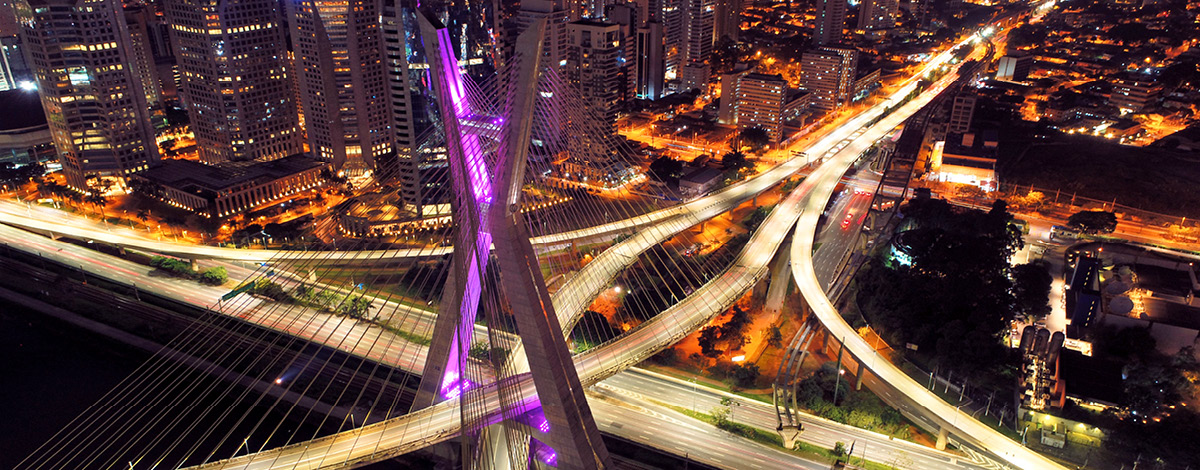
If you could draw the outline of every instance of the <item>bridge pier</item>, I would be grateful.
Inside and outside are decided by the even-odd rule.
[[[776,430],[780,434],[783,447],[790,450],[794,448],[796,443],[798,440],[801,433],[801,428],[798,426],[787,426],[785,425]]]
[[[198,270],[198,266],[197,259],[193,257],[189,259],[190,267],[193,271],[197,271]],[[122,248],[122,255],[124,250]]]
[[[855,389],[857,391],[861,391],[864,377],[868,371],[865,365],[861,359],[858,359],[859,365],[858,370],[856,374]]]
[[[939,428],[939,430],[935,447],[938,450],[945,450],[948,442],[948,429],[944,426]]]

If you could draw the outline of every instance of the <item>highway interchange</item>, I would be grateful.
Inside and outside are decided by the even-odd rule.
[[[820,191],[832,188],[846,167],[868,146],[893,128],[932,97],[932,92],[927,92],[853,140],[778,206],[732,267],[685,300],[621,339],[576,357],[581,377],[587,384],[594,383],[645,358],[689,333],[725,308],[765,275],[770,260],[798,217],[803,217],[793,240],[793,270],[812,263],[812,256],[801,262],[812,253],[813,235],[798,230],[815,227],[815,219],[829,195]],[[221,463],[224,468],[318,468],[325,464],[364,461],[409,450],[452,437],[456,430],[458,414],[453,402],[445,402],[434,407],[410,415],[313,442]],[[628,245],[633,249],[656,243],[704,218],[721,213],[778,182],[795,171],[801,162],[795,159],[744,184],[682,206],[681,211],[655,219],[671,221],[677,216],[688,214],[669,228],[639,231],[640,242]],[[45,256],[75,264],[96,253],[79,247],[57,251],[58,242],[24,240],[16,234],[31,235],[5,228],[0,233],[11,243],[15,240]],[[193,283],[183,286],[169,282],[154,283],[152,278],[138,288],[158,289],[160,294],[202,305],[211,305],[211,296],[196,297],[197,285]],[[883,108],[866,111],[814,146],[830,148],[879,112]],[[101,261],[97,269],[120,272],[133,278],[144,278],[145,266],[119,266],[110,259]],[[35,217],[15,215],[11,210],[5,212],[5,219],[21,217],[17,224],[36,229],[52,230],[57,224],[38,225]],[[594,235],[646,224],[597,226]],[[618,380],[619,386],[604,382],[600,389],[609,391],[629,387],[638,394],[636,386]],[[414,351],[411,356],[394,357],[395,363],[415,366],[420,360]],[[798,271],[797,281],[805,290],[808,277],[809,271]],[[228,250],[222,249],[202,257],[225,257]],[[327,336],[325,331],[302,331],[312,337]],[[598,276],[606,282],[592,281],[592,285],[604,287],[611,276]],[[562,308],[559,314],[574,317],[573,308]],[[350,333],[361,338],[373,333],[356,331]],[[283,319],[257,318],[261,321],[280,323]],[[623,269],[624,263],[599,263]],[[579,288],[579,299],[585,298],[587,289]],[[365,450],[355,443],[368,443],[371,450]],[[393,452],[377,453],[380,448],[393,448]],[[253,261],[258,253],[240,258]],[[896,96],[904,96],[910,87],[905,87]],[[812,286],[807,286],[806,297],[812,294]],[[391,255],[373,252],[374,257]],[[815,187],[818,194],[807,197]]]

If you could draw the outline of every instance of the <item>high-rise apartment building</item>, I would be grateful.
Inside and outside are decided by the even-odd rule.
[[[738,40],[740,34],[741,24],[742,0],[715,0],[714,23],[714,39],[718,41],[724,37],[728,37],[733,40]]]
[[[713,42],[715,0],[685,0],[684,5],[685,41],[681,72],[681,84],[683,89],[694,89],[706,87],[711,71],[709,62],[713,51]]]
[[[953,133],[965,133],[969,131],[971,127],[972,118],[977,99],[975,95],[971,94],[960,94],[955,97],[950,112],[948,124],[948,132]]]
[[[182,78],[182,93],[186,98],[192,130],[195,134],[201,160],[211,164],[228,161],[271,160],[303,152],[303,143],[290,78],[282,24],[283,16],[278,3],[273,0],[174,0],[165,4],[166,16],[172,26],[173,42]]]
[[[332,162],[335,168],[348,174],[363,174],[374,170],[376,159],[394,152],[394,139],[381,18],[383,14],[381,2],[366,0],[297,0],[288,4],[292,42],[310,153]]]
[[[851,95],[857,62],[857,50],[850,48],[823,47],[803,53],[801,60],[801,85],[812,94],[812,107],[828,111],[837,109],[849,100]]]
[[[635,78],[637,57],[637,32],[639,25],[638,10],[634,4],[613,4],[606,7],[605,16],[605,21],[617,24],[619,29],[621,51],[618,60],[620,64],[620,100],[623,104],[636,98],[636,85]]]
[[[620,40],[620,25],[590,20],[581,20],[567,24],[569,39],[567,77],[593,112],[615,131],[618,110],[621,103],[621,65],[619,61],[623,51]]]
[[[899,8],[899,4],[898,0],[863,0],[860,4],[858,16],[858,29],[864,30],[887,29],[895,27],[895,19]]]
[[[788,90],[788,83],[779,75],[769,75],[757,73],[750,73],[740,78],[737,88],[736,115],[739,128],[748,128],[757,127],[766,131],[772,142],[779,142],[782,136],[783,110]]]
[[[89,177],[121,177],[146,168],[160,157],[137,67],[130,66],[135,58],[121,3],[114,0],[19,0],[17,10],[22,36],[38,86],[42,102],[68,185],[81,190],[86,189]]]
[[[722,74],[720,82],[721,92],[718,111],[718,122],[722,124],[733,125],[738,123],[737,104],[738,106],[738,89],[741,78],[753,72],[754,68],[745,63],[737,63],[732,71]]]
[[[818,0],[817,7],[817,15],[814,27],[813,43],[819,46],[835,44],[841,41],[847,9],[847,0]]]

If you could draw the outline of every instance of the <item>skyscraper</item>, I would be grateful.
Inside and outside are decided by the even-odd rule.
[[[813,94],[812,105],[821,110],[834,110],[840,107],[850,98],[856,67],[857,51],[851,48],[822,47],[803,53],[801,60],[801,81],[804,88]]]
[[[713,49],[713,42],[715,0],[684,0],[684,22],[685,40],[681,72],[681,83],[683,89],[691,89],[702,88],[707,84],[711,71],[709,63]]]
[[[663,29],[660,23],[652,21],[637,29],[636,51],[635,94],[638,98],[654,100],[658,99],[663,95],[664,81],[664,56]]]
[[[864,30],[883,29],[891,28],[895,26],[895,18],[899,7],[898,0],[863,0],[858,15],[858,29]]]
[[[840,42],[844,28],[847,5],[847,0],[818,0],[817,7],[817,15],[814,28],[813,41],[815,45],[828,45]]]
[[[124,11],[128,27],[134,60],[128,66],[136,68],[141,81],[147,104],[156,127],[165,124],[165,116],[161,95],[161,91],[155,68],[152,46],[150,39],[148,26],[153,15],[146,6],[138,4],[127,4]]]
[[[86,189],[88,177],[121,177],[146,168],[159,157],[146,101],[137,68],[127,65],[135,62],[121,3],[114,0],[21,0],[17,7],[23,41],[28,50],[44,108],[68,185],[81,190]]]
[[[429,216],[444,214],[449,208],[442,182],[447,168],[444,147],[441,134],[435,131],[436,109],[430,90],[423,81],[428,67],[417,18],[417,0],[389,0],[384,3],[383,23],[389,96],[391,103],[391,124],[395,140],[396,156],[394,173],[382,176],[396,178],[404,208],[410,215]],[[492,25],[496,13],[491,2],[457,2],[438,0],[420,2],[421,8],[447,25],[457,52],[460,67],[474,77],[486,76],[493,68]]]
[[[227,161],[270,160],[303,152],[302,136],[290,82],[280,7],[275,0],[174,0],[165,4],[167,18],[172,27],[172,34],[182,80],[182,92],[187,101],[192,130],[195,134],[201,160],[211,164]]]
[[[349,174],[363,174],[374,170],[376,159],[394,151],[394,137],[384,53],[382,26],[382,2],[370,0],[297,0],[288,4],[292,40],[302,105],[310,149],[313,154],[332,162],[334,167]]]
[[[714,39],[718,41],[725,36],[735,41],[739,38],[740,30],[742,6],[741,0],[716,0],[715,5],[715,12]]]
[[[621,56],[622,48],[620,42],[620,25],[589,20],[580,20],[568,24],[569,40],[567,78],[579,91],[580,95],[593,111],[598,116],[615,131],[618,107],[620,103],[621,89],[620,77],[621,65],[618,60]]]

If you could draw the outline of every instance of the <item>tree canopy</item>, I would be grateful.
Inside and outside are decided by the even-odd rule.
[[[864,316],[892,345],[914,344],[941,368],[981,378],[1012,367],[1011,351],[998,340],[1018,310],[1009,273],[1009,257],[1023,245],[1019,230],[1009,222],[1011,217],[1000,200],[989,212],[955,209],[942,199],[915,199],[900,209],[914,227],[899,234],[899,242],[909,248],[912,265],[893,265],[882,259],[872,259],[859,274],[857,299]]]
[[[1116,229],[1117,221],[1115,213],[1106,211],[1080,211],[1070,216],[1067,221],[1068,225],[1085,233],[1095,234],[1100,233],[1111,233]]]

